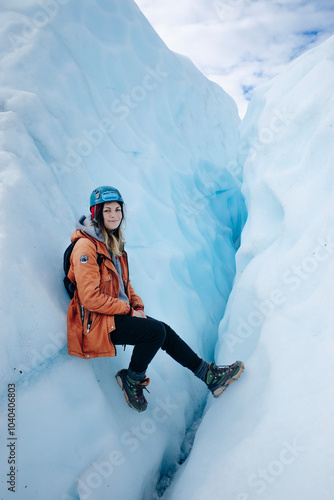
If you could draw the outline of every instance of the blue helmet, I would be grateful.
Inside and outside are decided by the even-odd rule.
[[[97,188],[91,193],[90,200],[90,210],[93,218],[95,217],[96,211],[97,206],[103,203],[107,202],[116,201],[122,204],[125,203],[119,191],[115,188],[111,186],[102,186]]]

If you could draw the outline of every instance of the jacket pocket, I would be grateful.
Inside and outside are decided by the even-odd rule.
[[[97,314],[87,310],[82,306],[81,307],[81,317],[83,332],[84,335],[89,335],[91,331],[94,322],[95,322]]]
[[[93,313],[89,312],[86,326],[86,334],[87,336],[90,332],[90,330],[92,325],[93,317],[92,319],[92,314]]]
[[[86,317],[83,326],[82,343],[82,347],[83,353],[91,355],[98,353],[105,352],[110,348],[110,343],[108,335],[106,336],[103,326],[105,316],[101,314],[95,312],[87,311]]]

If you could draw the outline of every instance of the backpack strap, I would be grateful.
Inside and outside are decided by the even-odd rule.
[[[97,263],[99,267],[100,267],[105,258],[105,255],[103,254],[97,253]]]

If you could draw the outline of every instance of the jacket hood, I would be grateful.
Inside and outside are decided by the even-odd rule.
[[[94,225],[92,220],[92,216],[90,215],[87,217],[84,215],[80,217],[76,223],[76,229],[84,232],[90,236],[103,243],[104,243],[105,239],[103,234],[102,233],[99,228]]]

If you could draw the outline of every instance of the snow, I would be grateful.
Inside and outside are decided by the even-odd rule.
[[[286,71],[256,91],[244,120],[240,122],[235,103],[222,89],[205,78],[189,60],[168,50],[132,0],[83,0],[79,3],[72,0],[12,0],[0,13],[0,160],[1,259],[0,442],[0,499],[73,500],[143,500],[179,498],[245,500],[256,498],[277,499],[331,500],[333,488],[333,364],[330,359],[333,343],[331,301],[334,243],[331,231],[333,216],[333,38],[296,60]],[[160,351],[149,368],[149,409],[141,415],[128,408],[113,376],[129,363],[131,348],[115,357],[87,361],[66,355],[66,313],[69,300],[62,284],[62,254],[68,243],[77,218],[88,211],[89,194],[96,186],[107,184],[118,186],[126,202],[126,235],[132,282],[150,315],[169,323],[203,358],[225,364],[241,358],[246,364],[245,374],[215,401],[202,383]],[[15,383],[15,495],[8,491],[10,442],[8,389],[11,395]]]

